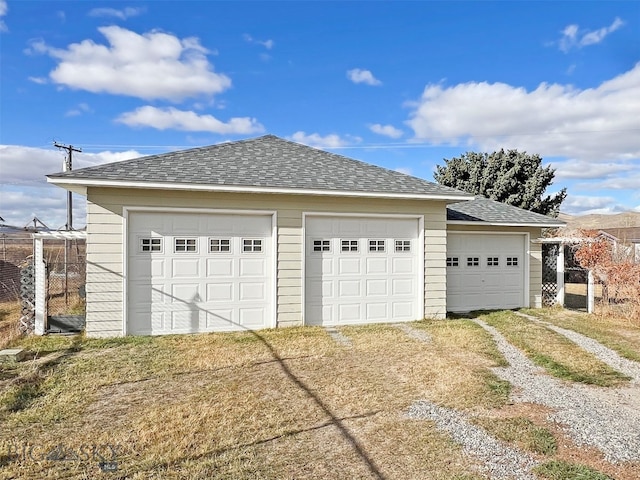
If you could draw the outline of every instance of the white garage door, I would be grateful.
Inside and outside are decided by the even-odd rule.
[[[524,235],[509,235],[458,233],[449,232],[447,243],[447,311],[460,312],[485,309],[511,309],[525,306],[525,294],[526,252]]]
[[[305,323],[313,325],[335,325],[416,320],[422,318],[421,308],[422,284],[419,279],[423,271],[420,250],[417,219],[397,218],[312,217],[305,218],[305,301],[306,305]]]
[[[273,251],[271,215],[248,215],[142,212],[131,212],[128,218],[128,334],[166,334],[258,329],[273,326]]]

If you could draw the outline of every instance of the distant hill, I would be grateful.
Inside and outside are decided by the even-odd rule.
[[[567,223],[567,229],[607,229],[633,227],[640,227],[640,212],[626,212],[618,214],[596,214],[577,216],[571,216],[560,212],[558,219]]]

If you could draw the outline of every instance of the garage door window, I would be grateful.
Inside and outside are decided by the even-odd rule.
[[[331,244],[330,240],[313,240],[313,251],[316,252],[330,252],[331,250]]]
[[[197,240],[194,238],[175,238],[174,250],[176,253],[189,252],[193,252],[193,253],[197,252]]]
[[[459,257],[447,257],[446,262],[446,266],[449,267],[458,267],[459,265]]]
[[[467,257],[467,267],[475,267],[479,266],[479,257]]]
[[[209,241],[209,253],[226,253],[230,252],[231,248],[231,244],[230,239],[218,239],[211,238]]]
[[[411,241],[409,240],[395,240],[395,251],[398,252],[411,252]]]
[[[140,252],[162,252],[162,238],[140,238]]]
[[[507,257],[506,262],[507,266],[518,266],[518,257]]]
[[[369,240],[369,252],[385,252],[385,240]]]
[[[488,267],[497,266],[495,267],[499,266],[499,257],[487,257],[487,265]]]
[[[359,249],[358,240],[341,240],[341,251],[344,252],[358,252]]]
[[[243,252],[262,252],[262,240],[260,239],[243,239]]]

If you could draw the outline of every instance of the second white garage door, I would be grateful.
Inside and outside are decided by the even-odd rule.
[[[423,317],[421,310],[422,284],[420,280],[423,270],[418,218],[379,218],[307,216],[305,223],[305,323],[312,325],[336,325],[417,320]]]
[[[525,235],[460,233],[448,232],[447,247],[447,310],[453,312],[463,312],[487,309],[512,309],[526,306],[525,279],[528,264],[526,260]]]

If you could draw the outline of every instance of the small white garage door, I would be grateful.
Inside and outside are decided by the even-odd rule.
[[[127,334],[150,335],[257,329],[273,326],[273,248],[271,215],[243,215],[157,212],[130,212],[128,219],[128,288],[127,292],[128,316]]]
[[[379,218],[307,216],[305,223],[305,304],[305,323],[312,325],[337,325],[416,320],[422,318],[420,298],[423,294],[420,279],[422,270],[417,219],[401,218]]]
[[[526,306],[525,299],[525,277],[527,265],[526,258],[525,235],[457,233],[448,232],[447,249],[447,311],[460,312],[485,309],[508,309]]]

